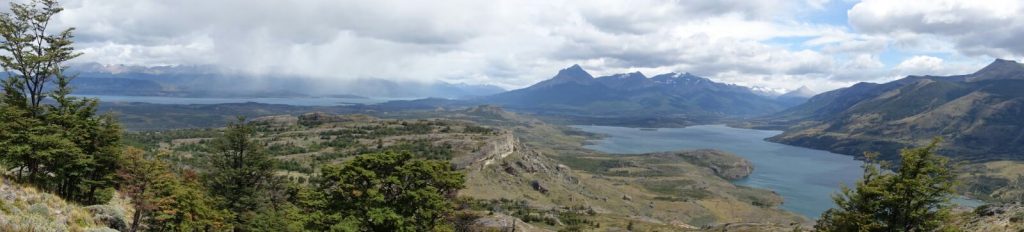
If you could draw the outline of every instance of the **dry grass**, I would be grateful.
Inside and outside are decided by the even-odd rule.
[[[5,177],[0,177],[0,204],[0,231],[103,231],[106,227],[94,219],[94,215],[87,210],[83,206],[68,202],[57,196],[40,191],[33,187],[13,182]],[[123,198],[116,197],[108,204],[119,209],[130,209]]]

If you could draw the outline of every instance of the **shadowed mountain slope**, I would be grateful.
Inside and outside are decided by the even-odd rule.
[[[756,124],[763,127],[786,128],[786,132],[769,140],[789,144],[829,150],[850,155],[859,155],[865,151],[881,151],[884,158],[894,159],[901,148],[923,144],[935,137],[945,138],[944,153],[965,160],[1024,159],[1024,77],[1024,65],[1009,60],[997,60],[988,66],[972,74],[953,76],[911,76],[885,84],[861,83],[852,86],[823,93],[813,97],[805,103],[758,120]]]
[[[719,83],[687,73],[670,73],[658,75],[649,78],[640,72],[619,74],[594,78],[579,66],[575,65],[560,71],[552,78],[528,87],[477,99],[480,102],[499,105],[512,109],[543,113],[616,117],[667,116],[694,117],[745,117],[768,114],[783,109],[783,105],[772,99],[756,94],[748,88],[735,85]]]

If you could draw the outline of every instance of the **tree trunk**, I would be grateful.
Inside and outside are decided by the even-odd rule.
[[[145,194],[146,188],[142,187],[139,192],[137,196],[140,199],[132,199],[141,203],[136,204],[136,210],[133,215],[133,219],[132,224],[128,231],[131,232],[136,232],[138,229],[143,211],[145,210],[144,194]]]
[[[143,210],[139,209],[138,209],[134,212],[133,217],[133,221],[128,231],[131,232],[136,232],[138,229],[142,213],[141,211]]]

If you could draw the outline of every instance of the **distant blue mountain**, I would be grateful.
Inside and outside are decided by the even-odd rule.
[[[489,85],[473,85],[458,83],[437,82],[427,83],[408,81],[394,81],[382,79],[332,80],[308,78],[297,76],[259,76],[225,73],[212,66],[164,66],[150,67],[88,63],[75,65],[69,68],[69,72],[78,75],[72,82],[77,94],[98,95],[151,96],[201,97],[313,97],[336,96],[360,96],[384,98],[422,98],[431,97],[452,99],[491,95],[506,91],[501,88]]]
[[[705,78],[686,73],[670,73],[658,75],[650,78],[639,72],[612,75],[595,78],[576,64],[560,71],[552,78],[524,88],[476,99],[477,102],[500,105],[508,108],[555,114],[606,116],[733,116],[743,117],[768,114],[782,110],[783,105],[770,98],[756,94],[751,89],[740,86],[715,82]]]
[[[788,107],[796,106],[805,103],[809,99],[818,93],[805,86],[802,86],[799,88],[791,91],[776,97],[776,100],[780,102],[784,105]]]

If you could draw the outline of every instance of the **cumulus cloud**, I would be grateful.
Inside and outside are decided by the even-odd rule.
[[[241,0],[203,1],[70,0],[65,3],[66,11],[57,18],[59,26],[78,27],[78,45],[86,54],[80,61],[145,65],[213,64],[235,71],[266,75],[285,74],[329,79],[384,78],[427,81],[440,80],[497,84],[506,87],[520,87],[548,77],[556,70],[574,63],[580,63],[597,72],[642,69],[699,71],[713,75],[723,72],[799,74],[820,72],[828,59],[813,51],[791,51],[757,42],[776,36],[815,36],[824,26],[777,22],[781,13],[797,10],[802,4],[789,1],[674,1],[670,0],[612,1],[388,1],[245,1]]]
[[[856,30],[866,33],[887,35],[908,41],[927,40],[924,36],[938,36],[942,40],[946,38],[955,45],[956,50],[967,55],[985,55],[995,57],[1019,57],[1024,55],[1024,43],[1020,43],[1020,39],[1024,34],[1024,12],[1024,2],[1013,0],[949,0],[909,1],[865,0],[852,7],[848,13],[850,23]]]
[[[909,58],[902,61],[891,70],[892,76],[897,77],[901,77],[911,75],[929,75],[938,76],[955,75],[972,73],[987,64],[985,63],[951,63],[941,58],[929,56],[922,55]]]
[[[361,78],[379,78],[419,81],[442,81],[493,84],[508,88],[522,87],[550,77],[558,70],[576,62],[597,75],[636,71],[652,73],[675,71],[696,73],[723,82],[787,90],[804,84],[821,91],[887,74],[879,64],[878,54],[892,46],[920,46],[930,44],[950,50],[937,35],[952,36],[942,30],[920,31],[876,25],[872,18],[904,14],[899,11],[859,18],[860,11],[873,12],[886,8],[868,0],[849,12],[851,25],[868,34],[852,33],[846,26],[804,22],[796,16],[825,9],[832,0],[703,1],[653,0],[621,1],[603,0],[525,1],[499,0],[398,1],[312,0],[301,1],[195,0],[160,1],[136,0],[66,0],[65,10],[56,20],[57,27],[77,27],[76,46],[86,53],[77,61],[113,64],[157,65],[191,64],[214,65],[231,72],[240,72],[263,76],[300,76],[330,81]],[[796,45],[771,43],[778,38],[808,38]],[[957,21],[930,15],[937,22]],[[969,44],[970,38],[957,37],[956,42]],[[988,49],[1014,50],[993,46]]]
[[[879,60],[877,56],[866,54],[859,54],[852,58],[847,60],[830,73],[829,79],[836,81],[846,81],[850,82],[861,81],[873,81],[883,76],[885,65]]]
[[[943,60],[940,58],[929,56],[915,56],[905,60],[900,63],[895,67],[894,71],[901,73],[934,74],[932,73],[940,72],[944,67]]]

